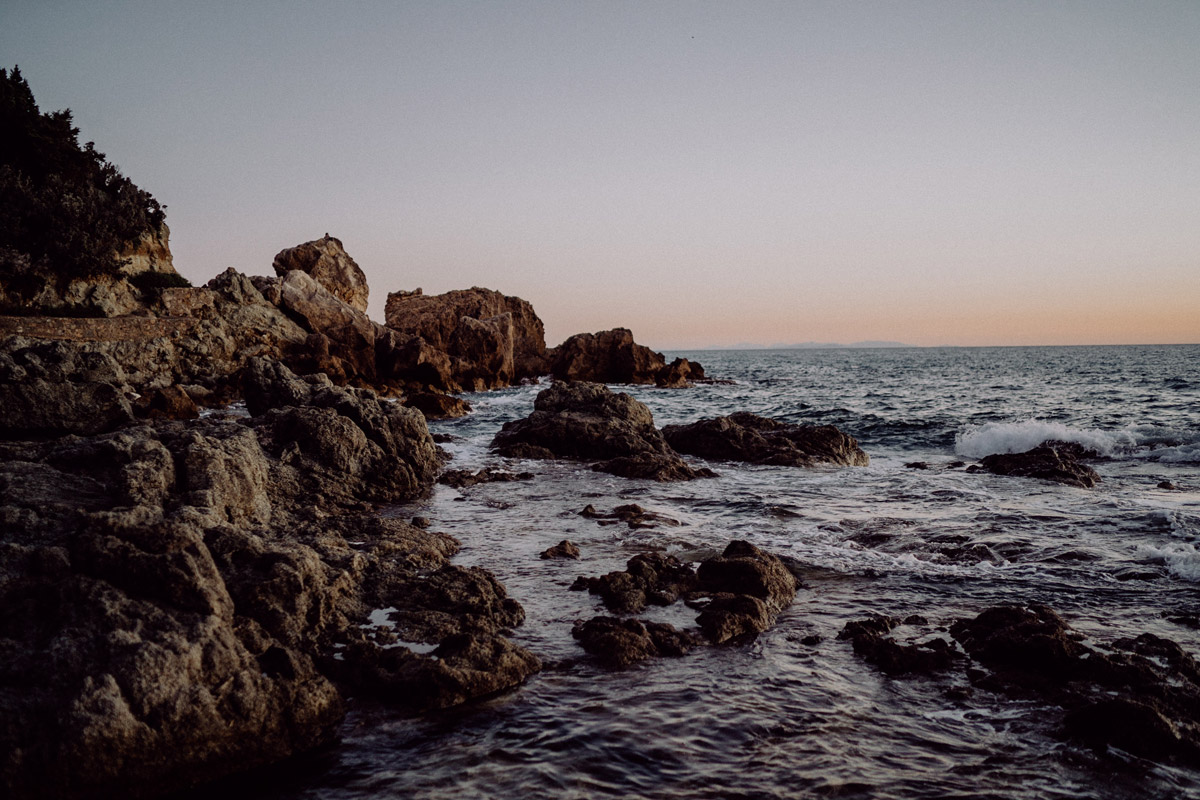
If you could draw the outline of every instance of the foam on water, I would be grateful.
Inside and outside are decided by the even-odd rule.
[[[1115,456],[1132,451],[1138,444],[1134,434],[1128,431],[1107,431],[1075,428],[1061,423],[1032,419],[1019,422],[990,423],[968,427],[956,436],[955,451],[958,455],[973,458],[982,458],[989,455],[1025,452],[1049,440],[1077,443],[1104,456]]]
[[[1172,575],[1191,582],[1200,582],[1200,554],[1195,545],[1188,543],[1169,543],[1161,547],[1145,544],[1137,546],[1137,556],[1151,562],[1164,565]]]

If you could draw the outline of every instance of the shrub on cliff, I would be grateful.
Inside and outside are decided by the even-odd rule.
[[[80,146],[70,110],[41,113],[28,84],[16,66],[10,71],[0,68],[0,280],[21,295],[35,291],[48,280],[57,282],[116,273],[124,262],[115,254],[147,232],[158,231],[165,218],[164,208],[149,193],[137,187],[90,142]]]

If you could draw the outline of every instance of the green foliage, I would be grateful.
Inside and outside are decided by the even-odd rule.
[[[129,276],[128,281],[143,292],[154,289],[177,288],[187,288],[192,286],[191,282],[183,276],[176,273],[166,273],[147,271]]]
[[[116,273],[123,263],[115,254],[137,240],[143,233],[157,231],[165,219],[164,209],[153,197],[126,178],[89,142],[80,147],[70,110],[42,114],[18,67],[11,70],[0,69],[0,278],[14,287],[40,282],[34,276],[52,276],[57,279],[84,278]]]

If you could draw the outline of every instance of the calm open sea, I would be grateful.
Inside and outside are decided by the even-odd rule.
[[[1200,656],[1200,631],[1181,620],[1200,613],[1200,346],[684,352],[730,384],[675,390],[623,387],[650,407],[659,426],[746,410],[799,423],[830,423],[857,437],[872,460],[870,467],[808,470],[715,463],[719,479],[660,485],[606,476],[569,462],[509,462],[536,475],[533,481],[484,485],[461,491],[439,486],[433,499],[394,513],[426,516],[465,543],[458,562],[491,568],[528,612],[515,639],[551,663],[583,655],[570,636],[571,623],[603,612],[597,597],[567,590],[576,576],[617,570],[639,550],[662,549],[694,560],[740,538],[808,564],[807,585],[773,628],[749,645],[708,649],[610,674],[587,661],[542,672],[520,689],[469,707],[412,719],[363,705],[352,711],[339,748],[274,780],[262,795],[283,798],[643,797],[652,798],[1049,798],[1200,797],[1200,773],[1064,744],[1053,736],[1059,709],[976,692],[965,700],[947,701],[945,681],[884,677],[835,637],[846,621],[874,613],[925,615],[934,626],[999,603],[1043,601],[1098,643],[1147,631],[1170,638]],[[948,462],[1028,449],[1049,438],[1081,442],[1111,458],[1095,464],[1103,482],[1092,491],[948,468]],[[529,414],[538,386],[469,396],[476,413],[430,427],[462,438],[448,445],[459,469],[500,463],[485,447],[503,422]],[[682,523],[649,531],[600,525],[576,513],[588,503],[603,511],[632,501]],[[542,561],[537,554],[566,537],[582,547],[582,561]],[[680,604],[647,616],[690,626],[695,613]]]

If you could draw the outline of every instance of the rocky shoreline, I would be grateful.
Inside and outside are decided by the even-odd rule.
[[[459,704],[516,687],[543,667],[540,658],[507,638],[524,621],[524,610],[487,569],[454,564],[460,543],[421,519],[408,523],[378,512],[426,496],[437,481],[456,487],[534,477],[510,469],[454,470],[431,436],[425,420],[469,413],[460,392],[495,389],[552,376],[529,417],[506,424],[491,444],[500,459],[571,459],[619,477],[668,481],[710,478],[722,460],[793,467],[866,466],[870,457],[833,426],[800,426],[743,413],[658,429],[648,408],[605,383],[636,383],[676,389],[707,379],[701,365],[652,352],[623,329],[573,336],[557,348],[546,348],[542,323],[526,301],[479,287],[430,297],[419,290],[388,295],[386,325],[369,320],[365,277],[337,239],[327,236],[280,252],[271,278],[226,271],[202,287],[140,290],[117,282],[53,299],[56,308],[73,299],[108,317],[0,317],[0,651],[0,785],[10,797],[155,797],[308,752],[335,740],[350,696],[367,697],[412,714]],[[1131,736],[1151,742],[1149,754],[1193,764],[1200,750],[1196,664],[1173,643],[1157,639],[1115,643],[1103,655],[1075,644],[1068,626],[1048,609],[1013,607],[954,622],[945,636],[898,643],[892,630],[924,620],[870,619],[843,631],[855,653],[888,674],[940,674],[967,664],[971,681],[1009,693],[1021,686],[1068,709],[1063,735],[1126,747]],[[579,621],[572,632],[582,650],[606,667],[624,669],[648,658],[683,655],[697,646],[742,643],[767,629],[803,587],[803,569],[740,540],[694,567],[661,552],[637,555],[620,571],[579,579],[572,588],[596,594],[610,614]],[[985,459],[977,469],[1086,487],[1096,484],[1085,453],[1051,442],[1026,454]],[[634,505],[580,513],[600,523],[647,527],[675,522]],[[680,602],[698,611],[694,630],[639,618],[647,606]],[[165,239],[155,242],[144,269],[171,270]],[[578,559],[579,548],[564,540],[541,557]]]

